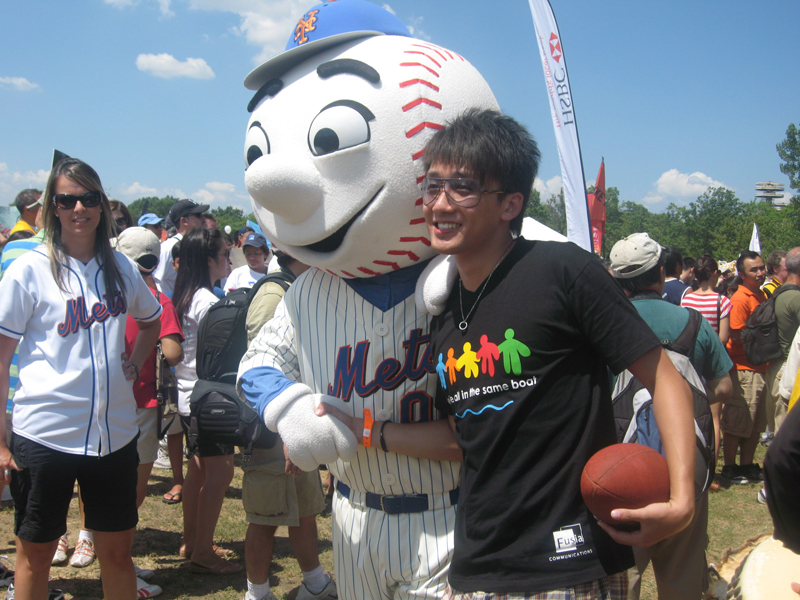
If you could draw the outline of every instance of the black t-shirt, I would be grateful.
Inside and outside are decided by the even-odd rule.
[[[632,551],[611,541],[587,510],[580,495],[580,477],[584,464],[598,450],[616,442],[607,367],[618,373],[660,342],[596,258],[571,243],[519,241],[489,280],[465,332],[458,329],[461,316],[458,287],[450,297],[445,312],[432,320],[432,360],[439,374],[436,408],[455,417],[457,438],[464,454],[455,532],[455,550],[449,577],[452,588],[463,592],[530,593],[572,586],[619,572],[633,565]],[[463,312],[467,314],[478,296],[461,288]]]

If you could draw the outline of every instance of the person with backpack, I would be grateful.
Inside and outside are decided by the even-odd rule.
[[[700,599],[708,586],[705,550],[707,543],[708,505],[707,489],[703,486],[696,500],[694,518],[685,529],[648,548],[633,548],[637,566],[629,571],[629,600],[639,599],[642,574],[652,562],[660,600]],[[628,295],[639,314],[667,348],[680,339],[691,320],[691,309],[676,306],[662,298],[665,279],[664,250],[645,233],[636,233],[616,243],[610,254],[612,273]],[[688,359],[695,372],[705,378],[707,394],[712,403],[726,402],[731,393],[731,381],[728,373],[733,366],[718,336],[707,320],[698,316],[693,335],[693,347],[688,348]],[[714,456],[710,456],[710,467],[713,473]],[[705,411],[707,416],[709,409],[706,402]]]
[[[787,406],[780,393],[781,381],[792,341],[800,325],[800,246],[790,250],[785,257],[785,282],[771,294],[774,299],[778,341],[782,356],[769,362],[766,375],[767,387],[767,416],[768,426],[772,436],[777,432],[786,416]]]
[[[758,253],[748,250],[741,253],[736,263],[738,275],[742,278],[742,283],[731,298],[732,307],[730,315],[731,335],[727,345],[728,354],[736,367],[736,377],[732,377],[733,391],[730,401],[724,404],[721,420],[724,465],[720,476],[734,484],[745,484],[763,480],[760,466],[753,461],[760,435],[766,428],[766,375],[767,364],[755,364],[748,359],[742,339],[749,318],[766,297],[760,288],[767,276],[764,261]],[[736,450],[740,450],[740,465],[736,464]]]
[[[198,228],[188,233],[181,241],[178,270],[173,297],[174,304],[182,323],[184,335],[184,360],[176,368],[179,393],[179,412],[188,438],[190,410],[189,400],[197,380],[196,363],[198,351],[198,332],[201,321],[208,311],[219,300],[212,290],[213,281],[226,278],[230,271],[229,250],[220,231]],[[233,477],[233,464],[234,446],[201,442],[189,462],[183,489],[184,540],[180,553],[189,560],[189,568],[192,573],[223,575],[232,574],[241,570],[241,565],[227,561],[220,555],[226,553],[213,545],[213,536],[222,506],[224,495]]]

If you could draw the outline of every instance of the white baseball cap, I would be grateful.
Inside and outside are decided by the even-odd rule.
[[[631,279],[648,271],[656,265],[661,255],[662,249],[660,245],[649,237],[648,233],[635,233],[615,243],[610,254],[611,270],[615,278],[624,279]]]
[[[143,227],[129,227],[121,232],[117,239],[116,249],[132,259],[143,273],[152,273],[158,265],[160,256],[160,242],[156,235],[151,231]]]

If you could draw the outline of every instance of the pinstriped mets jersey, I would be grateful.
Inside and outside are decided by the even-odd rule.
[[[253,342],[243,360],[248,368],[265,366],[281,370],[289,380],[305,383],[315,392],[340,397],[353,417],[362,417],[364,408],[370,409],[375,420],[402,423],[423,422],[441,417],[433,405],[436,383],[434,369],[429,357],[429,331],[430,315],[416,309],[413,295],[384,312],[356,293],[342,278],[314,269],[301,275],[285,296],[272,321],[267,323]],[[423,459],[382,451],[377,443],[372,449],[359,446],[357,457],[351,462],[338,461],[329,467],[334,476],[355,490],[382,494],[443,493],[457,487],[461,463]]]

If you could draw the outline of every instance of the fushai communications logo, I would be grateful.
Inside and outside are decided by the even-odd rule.
[[[559,531],[553,532],[556,551],[560,553],[576,550],[578,546],[585,544],[580,523],[562,527]]]
[[[550,53],[552,57],[555,61],[560,63],[560,60],[563,53],[561,48],[560,41],[556,33],[551,33],[550,40],[549,38]]]

